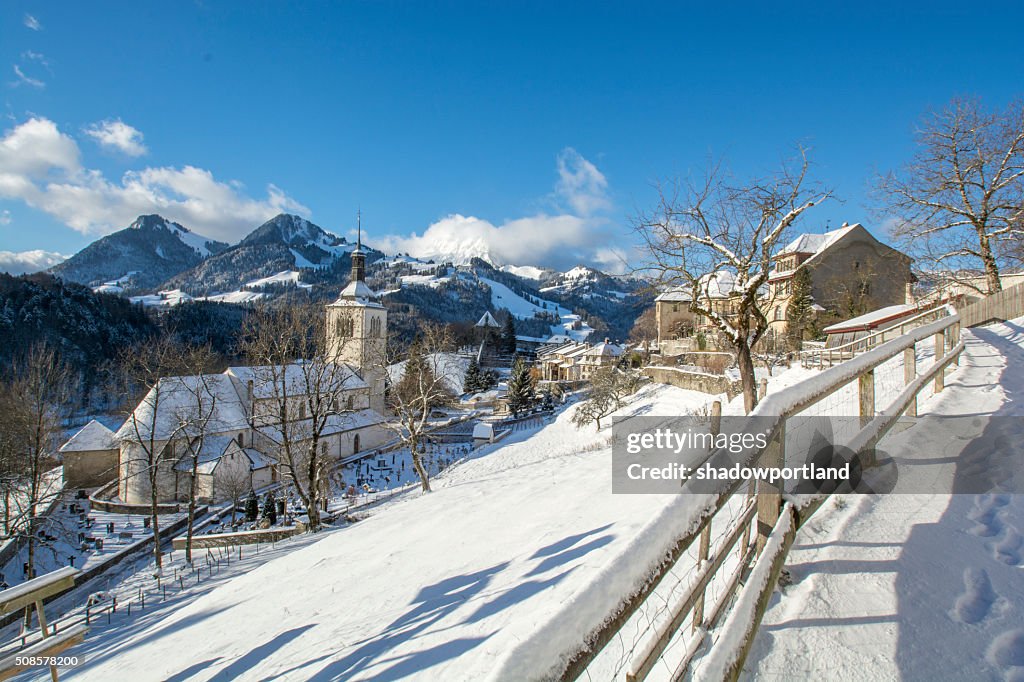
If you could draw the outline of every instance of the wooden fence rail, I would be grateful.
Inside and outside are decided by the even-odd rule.
[[[587,669],[613,639],[633,639],[638,623],[633,619],[676,567],[691,577],[682,594],[670,607],[668,617],[649,630],[628,660],[626,679],[630,682],[645,680],[689,618],[681,661],[669,662],[673,681],[688,675],[690,662],[729,603],[746,604],[742,618],[727,618],[721,630],[741,628],[739,633],[721,640],[740,645],[705,657],[727,680],[738,676],[797,529],[826,501],[827,494],[802,500],[799,508],[788,503],[784,512],[781,488],[759,480],[756,496],[741,503],[741,513],[735,514],[737,495],[750,496],[750,481],[723,481],[710,503],[679,522],[686,530],[664,550],[661,561],[633,592],[615,604],[609,604],[604,620],[580,640],[574,651],[561,652],[560,680],[585,679]],[[846,361],[821,371],[810,389],[799,384],[766,396],[751,415],[751,430],[770,431],[767,448],[740,454],[741,466],[781,466],[785,463],[786,420],[812,407],[846,387],[855,387],[860,411],[860,430],[845,444],[856,453],[869,452],[901,415],[916,411],[917,397],[930,386],[935,393],[943,390],[946,368],[957,362],[964,346],[960,338],[960,318],[953,310],[929,311],[938,318],[907,330]],[[897,371],[903,388],[894,396],[880,399],[875,374],[884,365],[889,372]],[[708,587],[715,579],[723,587],[710,609],[705,608]],[[917,362],[917,349],[934,344],[934,359],[926,364]],[[697,566],[680,566],[680,561],[699,541]],[[710,548],[711,525],[728,524],[716,547]],[[741,560],[722,576],[726,555],[734,550]],[[755,574],[760,578],[744,586],[758,589],[755,594],[741,594],[741,584]],[[749,533],[756,522],[756,537],[749,542]],[[727,453],[714,451],[705,461]],[[720,519],[727,507],[732,518]],[[902,367],[886,364],[895,359]]]

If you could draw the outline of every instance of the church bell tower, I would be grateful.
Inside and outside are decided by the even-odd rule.
[[[351,274],[349,283],[335,302],[327,306],[327,349],[330,356],[337,361],[349,364],[370,387],[370,407],[381,414],[385,414],[385,356],[387,329],[387,310],[378,300],[378,295],[365,284],[365,270],[366,256],[361,245],[361,211],[357,219],[358,223],[357,244],[351,255]]]

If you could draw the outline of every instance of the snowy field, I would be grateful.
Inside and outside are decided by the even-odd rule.
[[[998,493],[981,495],[917,494],[848,497],[844,508],[829,504],[800,533],[786,564],[795,582],[773,598],[746,666],[746,679],[769,680],[839,678],[853,680],[1024,680],[1024,541],[1024,495]],[[920,414],[957,415],[992,414],[1024,417],[1024,323],[1023,319],[965,332],[966,349],[960,370],[946,378],[946,390],[921,405]],[[941,453],[946,462],[939,474],[952,478],[961,454],[969,452],[970,440],[955,442],[917,427],[893,436],[922,450]],[[1024,422],[1017,433],[1005,434],[1019,444],[1024,436]]]
[[[569,610],[581,594],[604,590],[606,563],[630,549],[648,524],[675,496],[611,496],[610,429],[577,431],[570,422],[571,408],[538,432],[515,432],[507,442],[489,446],[434,480],[435,493],[401,497],[352,526],[325,534],[323,539],[258,567],[205,593],[164,617],[124,634],[98,633],[77,650],[88,661],[66,679],[198,680],[221,679],[395,679],[415,674],[422,679],[522,679],[525,671],[512,653],[516,644]],[[710,396],[663,386],[645,389],[630,411],[673,414],[701,408]]]

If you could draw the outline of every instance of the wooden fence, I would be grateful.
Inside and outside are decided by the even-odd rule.
[[[962,307],[959,311],[963,326],[971,327],[995,321],[1004,321],[1024,316],[1024,284],[1019,284],[983,298],[973,303]]]
[[[710,504],[677,521],[683,532],[665,549],[657,566],[617,603],[608,603],[604,619],[577,642],[575,650],[557,652],[556,659],[565,662],[556,674],[562,680],[588,679],[588,668],[611,641],[639,641],[624,654],[627,681],[645,680],[659,660],[672,671],[671,680],[680,680],[690,673],[690,663],[709,637],[726,645],[711,645],[701,662],[702,677],[737,679],[797,531],[827,499],[828,495],[805,496],[785,502],[780,483],[756,482],[756,493],[749,481],[722,481]],[[821,403],[846,388],[855,391],[860,414],[860,429],[844,444],[856,453],[868,453],[902,414],[916,415],[918,396],[928,388],[933,394],[943,390],[946,368],[957,362],[964,345],[960,338],[960,317],[948,310],[946,316],[907,332],[851,359],[821,372],[810,389],[799,384],[767,396],[750,416],[758,418],[756,429],[763,432],[767,421],[772,424],[766,448],[748,450],[740,466],[781,467],[785,462],[786,420]],[[669,590],[670,600],[658,590],[675,569],[689,578],[683,591]],[[652,627],[639,614],[651,598],[651,608],[663,614]],[[730,604],[734,611],[720,628],[713,630]],[[935,356],[928,364],[918,362],[918,356],[927,357],[933,351]],[[707,593],[713,581],[720,589],[717,595]],[[718,529],[717,542],[712,548],[712,526]],[[674,660],[663,658],[672,643]],[[884,391],[877,380],[877,373],[884,372]],[[707,459],[727,454],[713,451]],[[632,557],[620,557],[625,567]],[[540,640],[528,644],[542,648]]]

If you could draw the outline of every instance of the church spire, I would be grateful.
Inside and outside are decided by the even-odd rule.
[[[361,282],[365,281],[365,255],[361,247],[361,208],[357,212],[357,243],[356,248],[351,255],[351,282]]]

